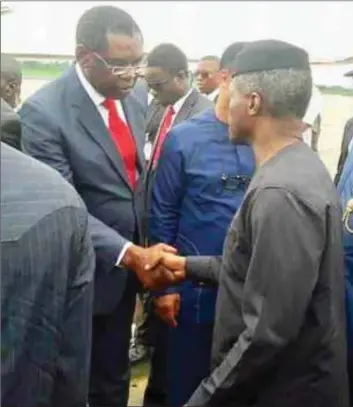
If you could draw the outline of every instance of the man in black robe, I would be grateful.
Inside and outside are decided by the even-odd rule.
[[[312,81],[307,52],[301,49],[281,41],[267,40],[251,43],[237,55],[234,66],[236,74],[233,81],[230,108],[231,139],[235,142],[249,141],[256,153],[257,171],[248,189],[241,207],[231,223],[225,243],[223,257],[180,257],[166,255],[164,265],[175,270],[175,276],[207,282],[219,285],[212,350],[212,374],[201,383],[188,402],[188,406],[248,406],[297,407],[301,406],[348,407],[344,302],[344,281],[340,206],[332,181],[322,162],[301,139],[301,123],[311,95]]]

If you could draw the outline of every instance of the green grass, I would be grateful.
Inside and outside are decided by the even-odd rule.
[[[61,67],[57,67],[53,66],[53,67],[34,68],[24,67],[22,69],[22,74],[25,79],[40,79],[46,80],[46,79],[50,80],[55,79],[61,75],[64,71]]]
[[[334,86],[330,87],[324,86],[319,86],[320,91],[324,94],[336,95],[343,96],[353,96],[353,89],[349,89],[343,88],[339,86]]]

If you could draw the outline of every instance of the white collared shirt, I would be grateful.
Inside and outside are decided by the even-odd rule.
[[[103,102],[107,99],[97,91],[90,83],[86,78],[83,73],[82,69],[78,63],[76,63],[75,67],[78,78],[81,84],[93,103],[96,107],[102,118],[107,127],[109,127],[108,119],[109,115],[108,110],[103,106]],[[127,124],[126,117],[121,103],[119,100],[115,100],[116,106],[119,117]]]
[[[207,98],[213,102],[215,102],[215,101],[219,94],[219,88],[216,88],[214,91],[207,95]]]

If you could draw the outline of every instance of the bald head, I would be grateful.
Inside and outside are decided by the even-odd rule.
[[[1,96],[11,107],[15,108],[18,104],[21,90],[22,78],[21,67],[20,63],[8,54],[1,54]]]

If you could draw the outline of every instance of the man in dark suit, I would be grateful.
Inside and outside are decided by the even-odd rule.
[[[96,253],[95,292],[90,390],[90,406],[127,406],[129,385],[129,361],[128,352],[137,288],[135,276],[126,270],[133,270],[147,287],[153,285],[153,278],[144,271],[144,263],[148,257],[158,257],[165,246],[147,249],[137,246],[141,240],[141,216],[143,208],[143,188],[142,184],[144,163],[143,149],[145,137],[145,112],[143,104],[132,90],[141,67],[143,54],[142,33],[132,17],[122,10],[112,6],[99,6],[86,11],[78,22],[76,33],[76,63],[57,80],[42,88],[25,102],[20,111],[23,128],[23,143],[25,151],[59,171],[76,189],[84,200],[89,212],[89,227]]]
[[[1,142],[1,352],[1,405],[14,407],[33,406],[54,407],[86,407],[88,393],[93,299],[94,252],[88,230],[87,210],[75,190],[54,170]]]
[[[340,156],[339,157],[336,176],[335,177],[335,184],[338,185],[342,171],[343,171],[344,165],[349,152],[352,147],[353,131],[353,117],[347,121],[347,122],[345,126],[342,140]],[[353,79],[353,69],[344,75]]]

